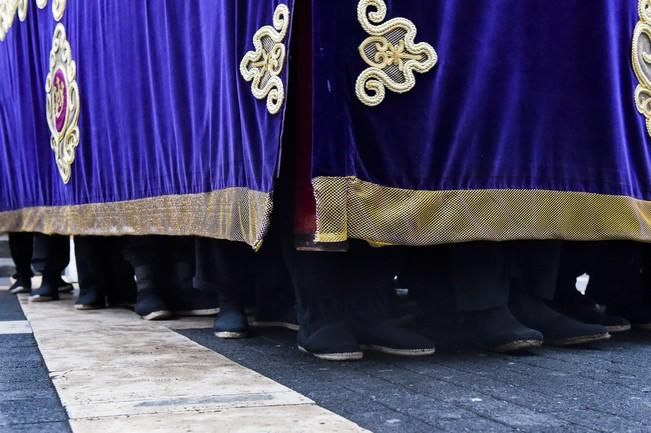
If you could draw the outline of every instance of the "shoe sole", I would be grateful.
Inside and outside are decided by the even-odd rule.
[[[518,351],[542,346],[543,341],[539,340],[520,340],[512,342],[506,344],[500,345],[491,349],[491,351],[498,353],[504,353]]]
[[[303,346],[297,346],[300,351],[307,353],[319,359],[329,361],[357,361],[363,359],[363,352],[343,352],[339,353],[317,354],[306,350]]]
[[[620,333],[630,331],[632,326],[630,325],[617,325],[615,326],[607,326],[606,329],[607,329],[609,333]]]
[[[81,311],[97,310],[106,308],[103,306],[92,305],[80,304],[75,304],[74,307],[76,310]]]
[[[170,319],[174,316],[173,315],[171,311],[163,310],[161,311],[156,311],[148,314],[144,316],[140,316],[145,320],[151,321],[162,320],[166,320]]]
[[[173,313],[179,316],[210,316],[215,315],[219,313],[219,308],[210,308],[208,309],[185,310],[174,310]]]
[[[637,324],[633,325],[633,327],[639,330],[647,331],[651,331],[651,323],[649,324]]]
[[[611,336],[608,332],[604,334],[600,334],[588,336],[582,336],[569,338],[565,339],[555,340],[545,340],[543,344],[554,346],[568,346],[586,344],[594,342],[607,340],[611,338]]]
[[[261,321],[252,321],[250,326],[254,327],[265,328],[282,328],[287,329],[293,331],[297,331],[301,328],[298,324],[286,322]]]
[[[361,345],[362,349],[391,355],[413,357],[424,356],[428,356],[434,354],[437,350],[435,348],[423,349],[399,349],[382,346],[374,345]]]
[[[17,294],[28,293],[32,290],[28,288],[21,288],[19,289],[14,289],[9,291],[10,294]]]
[[[60,299],[55,297],[50,296],[34,295],[35,296],[31,296],[28,298],[29,302],[44,302],[57,301]]]
[[[222,339],[240,339],[245,338],[249,335],[247,334],[249,333],[243,332],[221,331],[219,332],[215,332],[214,335],[219,338]]]

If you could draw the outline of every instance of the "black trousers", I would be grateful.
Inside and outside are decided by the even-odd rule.
[[[560,256],[560,243],[556,241],[515,241],[501,243],[493,242],[476,242],[429,248],[409,248],[407,254],[407,264],[401,278],[402,282],[409,288],[414,288],[416,293],[430,292],[428,298],[435,301],[438,295],[444,300],[451,299],[458,311],[477,311],[506,306],[512,290],[525,291],[542,300],[554,299]]]
[[[128,236],[124,238],[122,250],[123,256],[132,266],[138,281],[138,289],[152,288],[170,290],[181,288],[186,289],[192,288],[192,278],[194,274],[194,241],[192,237],[184,237],[148,235],[144,236]]]
[[[590,297],[603,304],[612,304],[636,302],[645,302],[647,293],[644,279],[645,245],[629,241],[599,241],[597,242],[564,242],[563,246],[559,276],[557,302],[570,302],[571,298],[569,290],[573,290],[577,276],[586,273],[590,275],[590,280],[587,293]]]
[[[132,266],[122,257],[123,238],[115,237],[89,236],[75,236],[75,254],[80,288],[82,292],[86,290],[94,290],[105,295],[110,295],[118,293],[127,293],[135,290],[134,272]]]
[[[10,249],[12,257],[16,265],[17,273],[22,276],[31,277],[32,273],[31,266],[43,275],[44,279],[49,279],[54,280],[58,279],[69,262],[69,239],[67,236],[55,235],[45,235],[38,233],[10,233],[9,237]]]
[[[251,247],[244,243],[204,238],[195,238],[195,251],[196,271],[194,279],[194,286],[198,289],[218,293],[222,302],[233,303],[243,307],[248,293],[252,293],[254,280],[253,267],[255,253]]]

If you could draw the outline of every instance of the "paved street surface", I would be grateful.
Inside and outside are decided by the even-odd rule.
[[[293,345],[294,334],[288,331],[267,331],[245,341],[219,341],[210,332],[211,319],[188,319],[154,324],[143,321],[127,310],[109,310],[84,314],[72,310],[70,299],[45,305],[22,303],[28,322],[15,298],[0,290],[0,433],[29,432],[57,433],[150,432],[282,432],[395,432],[651,432],[651,337],[638,333],[584,349],[546,348],[520,356],[501,356],[447,349],[431,358],[407,359],[369,355],[364,362],[336,364],[320,361],[297,351]]]

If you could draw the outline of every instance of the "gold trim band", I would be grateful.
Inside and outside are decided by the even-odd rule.
[[[392,188],[359,180],[354,177],[321,177],[313,179],[317,208],[317,242],[343,242],[350,238],[361,239],[375,244],[394,245],[431,245],[482,240],[499,241],[530,239],[604,240],[620,239],[651,241],[651,202],[620,196],[573,192],[541,190],[473,190],[423,191]]]
[[[166,196],[122,202],[68,206],[40,207],[27,208],[18,211],[0,212],[0,232],[30,231],[51,234],[80,235],[147,235],[152,234],[186,236],[198,236],[244,242],[258,249],[267,230],[273,205],[269,194],[241,188],[232,188],[201,194]]]

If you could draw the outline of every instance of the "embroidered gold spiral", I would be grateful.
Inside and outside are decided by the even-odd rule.
[[[272,114],[277,114],[284,103],[285,95],[284,85],[280,76],[285,65],[286,49],[284,42],[290,24],[290,11],[286,5],[280,3],[275,11],[273,19],[273,27],[265,26],[259,29],[253,37],[254,51],[250,51],[245,54],[240,65],[240,73],[247,82],[252,82],[251,87],[253,96],[260,100],[267,98],[267,110]]]
[[[640,20],[635,28],[633,39],[632,60],[634,70],[639,83],[635,92],[635,100],[638,111],[645,116],[648,135],[651,135],[651,0],[639,0],[639,14]]]
[[[0,0],[0,41],[4,41],[15,20],[16,16],[19,12],[19,7],[24,7],[23,2],[25,0]]]
[[[386,94],[386,88],[397,93],[404,93],[413,89],[416,84],[414,72],[425,73],[432,69],[438,61],[437,53],[432,46],[426,43],[415,43],[417,29],[413,22],[405,18],[395,18],[383,23],[387,14],[387,7],[384,0],[361,0],[358,5],[358,19],[363,28],[370,36],[362,42],[359,48],[359,52],[363,60],[369,67],[361,73],[357,80],[356,87],[356,93],[359,100],[363,103],[371,107],[379,105],[384,101]]]

